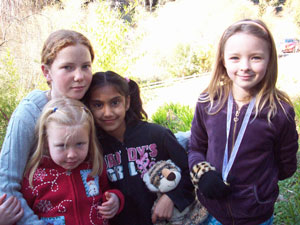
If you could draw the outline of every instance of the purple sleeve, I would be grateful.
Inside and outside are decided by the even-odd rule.
[[[281,116],[285,118],[284,119],[280,129],[278,129],[279,133],[279,138],[277,142],[276,155],[279,171],[278,180],[282,180],[292,176],[297,168],[297,159],[296,155],[299,147],[298,142],[298,134],[296,128],[295,117],[295,113],[292,107],[289,107],[287,111],[288,118],[285,114]]]
[[[188,158],[189,166],[190,170],[196,164],[202,161],[206,161],[206,155],[208,144],[208,139],[205,125],[203,112],[201,108],[201,103],[197,103],[197,104],[194,116],[192,123],[191,132],[191,136],[189,145]]]

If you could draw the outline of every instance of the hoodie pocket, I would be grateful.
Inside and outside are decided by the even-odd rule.
[[[234,218],[242,218],[257,217],[265,215],[271,211],[273,211],[274,205],[278,195],[278,188],[277,183],[275,186],[265,185],[265,188],[258,189],[257,185],[239,185],[235,186],[232,194],[230,197],[230,202],[231,212]]]

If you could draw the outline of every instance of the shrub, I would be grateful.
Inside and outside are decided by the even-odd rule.
[[[194,112],[193,109],[188,106],[182,105],[178,103],[172,103],[168,104],[164,104],[163,106],[159,107],[157,111],[153,114],[151,118],[153,122],[161,125],[168,128],[174,133],[178,132],[179,131],[186,131],[190,130]]]
[[[295,120],[296,118],[296,123],[299,135],[300,133],[300,97],[299,97],[293,102],[294,104],[294,108],[296,117]]]
[[[187,76],[195,74],[198,74],[206,72],[211,71],[212,67],[212,62],[214,51],[213,46],[209,45],[205,46],[193,46],[189,44],[178,44],[174,50],[172,55],[161,62],[163,66],[167,67],[168,71],[172,77],[178,77]]]
[[[89,16],[85,18],[84,25],[80,20],[73,28],[87,35],[93,44],[95,52],[95,60],[92,68],[96,71],[101,71],[112,70],[120,74],[125,76],[128,68],[135,60],[132,56],[131,49],[130,47],[134,45],[135,41],[131,34],[133,33],[133,28],[129,22],[121,17],[125,16],[118,10],[112,10],[110,4],[104,1],[102,1],[90,5],[86,12]]]
[[[281,195],[284,198],[280,201],[277,201],[275,205],[275,211],[274,224],[279,224],[277,225],[286,224],[292,225],[296,224],[300,224],[300,172],[299,163],[298,166],[296,173],[290,178],[279,182],[279,186]],[[300,160],[300,153],[299,151],[297,155],[298,161]]]
[[[13,111],[17,105],[21,97],[19,93],[22,93],[22,90],[20,90],[20,86],[18,85],[18,81],[20,77],[19,73],[15,64],[14,60],[8,48],[0,58],[0,115],[0,150],[2,145],[9,119]]]

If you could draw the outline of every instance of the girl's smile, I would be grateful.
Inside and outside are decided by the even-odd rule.
[[[236,33],[229,38],[226,43],[224,49],[224,65],[226,69],[228,76],[232,80],[233,84],[233,94],[235,98],[238,92],[243,95],[248,95],[251,91],[264,77],[266,73],[268,64],[269,63],[270,53],[267,42],[262,39],[256,37],[252,35],[245,33]],[[237,98],[243,97],[242,95]]]

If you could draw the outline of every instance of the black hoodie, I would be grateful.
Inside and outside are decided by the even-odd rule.
[[[156,124],[145,122],[139,122],[135,125],[127,126],[124,136],[124,142],[122,143],[113,137],[106,134],[102,134],[98,135],[100,143],[104,152],[104,157],[107,168],[107,172],[111,187],[119,189],[125,195],[125,205],[123,211],[109,222],[113,225],[151,225],[151,209],[156,198],[156,193],[151,193],[146,186],[142,178],[143,174],[157,161],[171,159],[177,166],[181,168],[182,173],[182,177],[180,182],[176,189],[166,194],[172,199],[174,206],[181,211],[194,201],[194,189],[189,177],[188,161],[186,152],[170,130]]]

